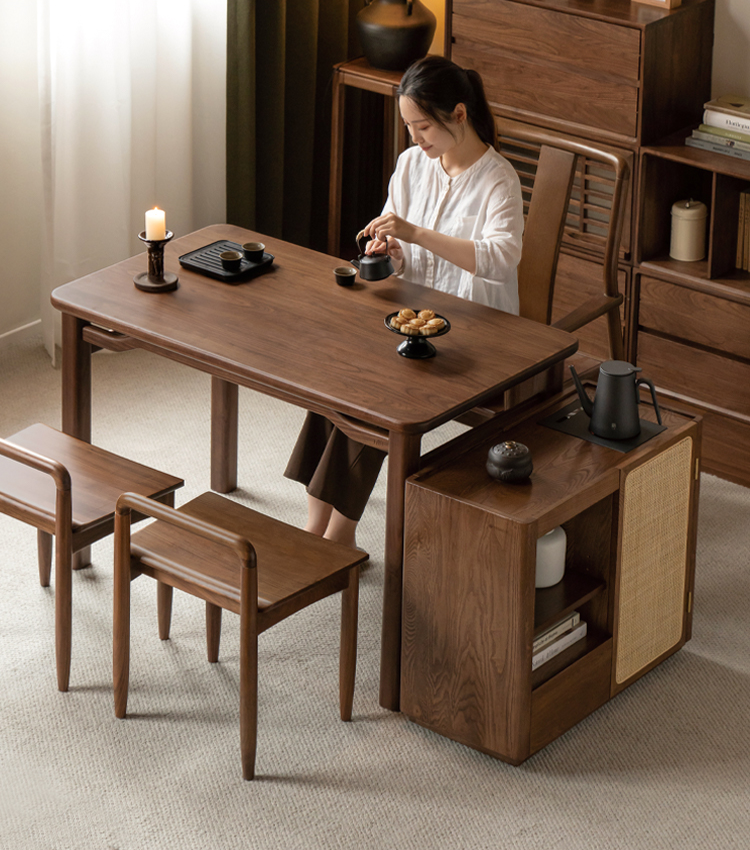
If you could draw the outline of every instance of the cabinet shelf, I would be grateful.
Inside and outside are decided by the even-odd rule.
[[[534,636],[544,631],[556,622],[583,605],[605,589],[607,585],[604,581],[571,569],[566,569],[566,573],[561,581],[552,587],[535,589]]]
[[[604,633],[589,628],[586,635],[581,639],[555,656],[532,672],[531,677],[531,685],[532,691],[545,683],[577,661],[590,653],[599,646],[612,638]]]

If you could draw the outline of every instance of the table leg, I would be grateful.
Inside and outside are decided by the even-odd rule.
[[[234,384],[212,376],[211,393],[211,488],[220,493],[226,493],[235,489],[237,485],[238,406],[238,386]]]
[[[332,87],[333,98],[332,105],[331,151],[329,188],[328,254],[335,257],[340,255],[343,155],[344,118],[345,104],[345,87],[342,83],[342,74],[334,69]]]
[[[386,512],[385,569],[381,649],[380,694],[380,706],[398,712],[400,701],[400,673],[403,547],[405,480],[419,468],[421,435],[390,432],[389,442]]]
[[[74,316],[62,313],[62,432],[90,443],[91,439],[91,346],[82,339],[82,330],[88,323]]]
[[[62,431],[67,434],[90,443],[91,439],[91,345],[83,340],[82,331],[89,323],[74,316],[62,313]],[[86,546],[72,554],[71,565],[73,570],[79,570],[91,565],[91,546]]]

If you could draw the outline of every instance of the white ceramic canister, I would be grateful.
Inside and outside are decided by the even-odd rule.
[[[562,527],[556,527],[537,540],[536,557],[536,577],[535,584],[537,588],[549,587],[558,583],[563,577],[565,569],[566,543],[566,533]]]
[[[671,212],[672,220],[670,249],[669,253],[671,258],[682,261],[695,261],[703,259],[705,255],[707,208],[703,202],[691,200],[676,201],[672,206]]]

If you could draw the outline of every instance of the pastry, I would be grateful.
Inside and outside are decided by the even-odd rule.
[[[437,316],[433,311],[428,309],[417,312],[409,308],[404,308],[397,313],[390,317],[389,323],[390,327],[405,335],[414,336],[431,336],[440,332],[446,325],[445,320]]]

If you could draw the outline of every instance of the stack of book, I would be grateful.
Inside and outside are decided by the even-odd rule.
[[[750,97],[725,95],[704,103],[703,123],[685,141],[686,145],[750,161]]]
[[[554,624],[534,639],[532,651],[532,672],[549,660],[585,636],[587,632],[587,623],[581,620],[578,612],[573,612]]]

